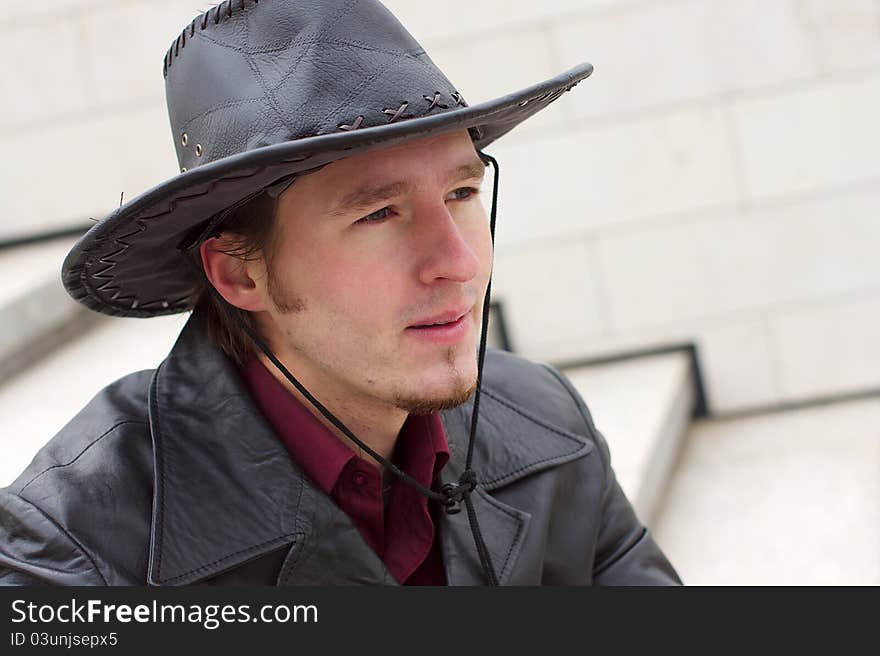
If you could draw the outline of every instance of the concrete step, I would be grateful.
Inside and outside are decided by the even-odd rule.
[[[654,522],[658,501],[663,495],[685,434],[696,406],[697,395],[690,352],[680,351],[628,359],[609,363],[567,367],[563,370],[587,402],[597,428],[609,443],[613,467],[622,488],[632,503],[641,521],[650,527]]]
[[[0,383],[11,377],[37,359],[88,326],[93,315],[74,302],[66,293],[61,284],[60,271],[63,258],[75,240],[69,237],[41,243],[0,250],[0,327]]]
[[[674,473],[657,517],[655,537],[688,584],[735,585],[880,585],[880,397],[741,418],[698,420],[687,434],[680,461]]]

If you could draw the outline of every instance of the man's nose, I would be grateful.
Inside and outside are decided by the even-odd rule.
[[[473,245],[468,238],[473,236],[466,232],[451,214],[444,203],[423,208],[417,221],[418,228],[415,235],[416,243],[415,247],[420,255],[419,264],[419,279],[427,285],[439,279],[445,279],[457,282],[467,282],[476,277],[480,269],[480,262]]]

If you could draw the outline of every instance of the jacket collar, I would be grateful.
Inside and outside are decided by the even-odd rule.
[[[207,340],[200,318],[194,313],[171,352],[156,371],[150,389],[150,424],[154,442],[155,482],[148,583],[155,585],[183,585],[203,580],[291,544],[278,584],[310,584],[395,583],[381,559],[366,545],[352,521],[296,465],[253,402],[234,365]],[[506,505],[486,493],[535,472],[585,455],[592,448],[584,438],[548,425],[493,393],[484,383],[474,462],[481,483],[473,497],[481,528],[501,583],[507,582],[525,537],[529,521],[528,513]],[[479,584],[484,581],[465,513],[442,516],[440,530],[449,585]],[[443,482],[455,482],[464,469],[471,403],[442,414],[451,456],[441,475]],[[503,431],[503,439],[487,440],[485,436]]]

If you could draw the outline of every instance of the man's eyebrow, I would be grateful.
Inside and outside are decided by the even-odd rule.
[[[407,192],[410,188],[410,184],[402,181],[377,185],[367,185],[360,187],[345,195],[331,211],[333,215],[341,215],[358,210],[370,208],[384,201]],[[485,176],[486,165],[481,159],[475,159],[465,164],[461,165],[453,169],[447,177],[452,181],[457,181],[474,178],[481,179]]]
[[[455,180],[460,180],[474,178],[482,179],[485,175],[486,165],[481,159],[475,159],[457,168],[452,173],[451,178]]]
[[[368,208],[395,196],[402,194],[409,189],[410,185],[404,182],[395,182],[386,184],[362,186],[347,194],[334,208],[331,212],[334,215],[342,215],[351,211]]]

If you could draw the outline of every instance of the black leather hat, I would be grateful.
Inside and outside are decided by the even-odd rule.
[[[592,72],[590,64],[582,64],[551,79],[491,101],[471,106],[393,15],[377,0],[226,0],[187,24],[164,58],[168,110],[181,173],[124,204],[89,230],[66,256],[62,271],[64,285],[73,298],[96,311],[112,315],[146,317],[185,311],[198,279],[177,248],[215,216],[276,182],[359,152],[453,130],[468,129],[478,150],[483,148],[559,97]]]

